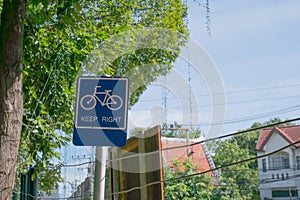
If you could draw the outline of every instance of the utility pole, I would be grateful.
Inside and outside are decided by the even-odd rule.
[[[105,182],[106,164],[106,147],[101,146],[97,146],[96,148],[95,165],[95,169],[94,188],[94,200],[104,200],[105,188]]]
[[[186,136],[187,150],[187,156],[191,155],[190,154],[189,145],[189,129],[187,129],[186,132]]]

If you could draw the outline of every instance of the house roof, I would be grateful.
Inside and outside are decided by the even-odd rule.
[[[187,147],[176,148],[172,149],[173,146],[174,147],[183,146],[187,144],[187,142],[185,138],[172,138],[162,137],[162,147],[163,149],[167,148],[171,148],[171,149],[162,151],[163,159],[164,163],[169,166],[172,166],[172,162],[174,159],[178,159],[180,161],[184,161],[186,160],[188,156],[188,152],[194,152],[189,154],[195,164],[199,167],[196,172],[201,172],[212,169],[211,168],[207,156],[205,156],[209,153],[205,151],[201,143],[190,147],[187,150]],[[199,142],[201,140],[194,139],[190,139],[189,142],[190,144],[195,142]],[[212,175],[214,173],[208,173]]]
[[[291,144],[296,142],[299,141],[300,141],[300,125],[296,125],[294,126],[276,127],[263,129],[260,135],[257,143],[256,150],[259,151],[263,150],[264,145],[266,144],[274,132],[275,131],[277,131],[285,140]],[[297,147],[300,147],[300,143],[298,143],[294,145]]]

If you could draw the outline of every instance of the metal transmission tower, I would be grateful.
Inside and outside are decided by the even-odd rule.
[[[168,117],[167,110],[167,99],[169,91],[167,87],[167,79],[166,75],[167,77],[166,73],[165,76],[164,74],[161,80],[161,85],[162,101],[163,113],[163,117],[162,128],[165,129],[168,127],[168,123],[167,118]]]
[[[188,91],[189,95],[188,99],[189,103],[189,123],[190,131],[192,128],[192,120],[193,122],[192,114],[193,110],[192,109],[192,96],[191,98],[192,93],[191,76],[191,66],[190,59],[189,48],[189,44],[187,42],[187,57],[188,73],[188,85],[189,89]],[[189,33],[189,20],[187,15],[186,20],[186,28]],[[188,1],[186,0],[185,2],[187,9],[188,7]]]

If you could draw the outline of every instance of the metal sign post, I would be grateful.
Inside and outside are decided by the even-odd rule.
[[[96,158],[95,169],[94,188],[94,200],[104,200],[105,192],[105,184],[106,166],[106,147],[98,147],[97,145],[96,150]]]
[[[127,139],[127,123],[128,107],[129,85],[129,79],[126,77],[79,77],[77,81],[77,88],[75,114],[75,119],[73,135],[73,144],[79,146],[97,146],[96,151],[95,178],[94,185],[94,200],[103,200],[104,198],[105,187],[106,155],[106,148],[103,146],[125,146]]]

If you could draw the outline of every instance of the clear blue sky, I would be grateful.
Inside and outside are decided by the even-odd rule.
[[[206,29],[205,9],[189,0],[189,19],[188,26],[192,39],[198,43],[206,50],[218,69],[223,80],[226,94],[226,114],[225,123],[222,134],[228,133],[249,127],[254,121],[264,121],[272,117],[289,118],[299,117],[300,91],[299,67],[300,59],[300,1],[279,1],[275,0],[261,1],[245,1],[239,0],[225,1],[210,1],[210,21],[211,37]],[[205,86],[204,78],[191,74],[192,89],[198,98],[198,108],[193,110],[199,111],[200,128],[205,132],[210,121],[211,113],[209,104],[210,104],[209,92]],[[134,108],[132,114],[133,119],[139,118],[140,122],[136,126],[148,123],[150,119],[146,117],[149,110],[161,105],[162,99],[162,92],[160,86],[154,85],[147,90],[141,100]],[[184,98],[174,94],[168,94],[168,122],[180,121],[176,108],[176,98]],[[179,60],[175,66],[184,76],[188,77],[184,62]]]

